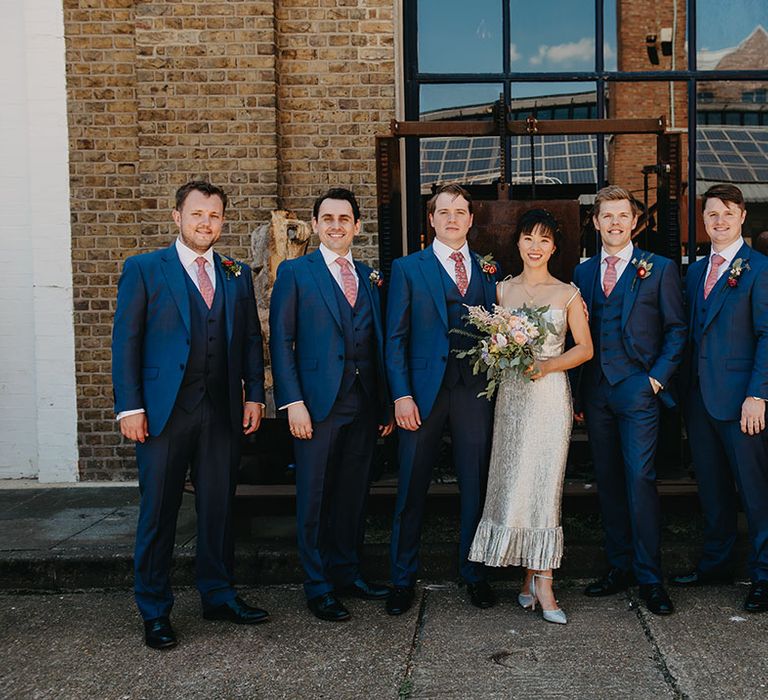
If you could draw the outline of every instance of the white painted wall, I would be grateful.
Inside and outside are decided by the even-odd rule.
[[[0,478],[36,477],[42,482],[77,481],[77,421],[75,383],[68,154],[63,16],[61,0],[0,0],[0,91],[3,107],[0,113],[0,240],[4,254],[0,266]]]

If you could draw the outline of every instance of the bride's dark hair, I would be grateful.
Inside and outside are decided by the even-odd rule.
[[[537,226],[543,229],[544,233],[549,233],[553,240],[555,245],[555,250],[551,259],[555,258],[561,250],[563,237],[559,224],[554,216],[547,210],[540,208],[535,208],[525,212],[518,220],[513,240],[515,247],[519,244],[520,237],[524,234],[531,233]]]

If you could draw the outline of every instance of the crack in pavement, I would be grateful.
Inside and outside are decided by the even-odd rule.
[[[660,647],[654,635],[648,620],[647,615],[652,613],[646,613],[640,604],[639,600],[630,594],[628,598],[631,606],[635,608],[635,611],[646,638],[650,644],[653,654],[653,659],[665,682],[672,692],[676,700],[690,700],[689,696],[681,690],[678,681],[670,669],[666,661],[665,656]]]
[[[406,669],[400,684],[398,694],[399,700],[408,700],[411,696],[413,692],[413,681],[412,676],[415,664],[415,655],[421,640],[426,621],[426,608],[427,602],[430,592],[429,588],[425,588],[422,593],[414,632],[408,653],[406,663]]]

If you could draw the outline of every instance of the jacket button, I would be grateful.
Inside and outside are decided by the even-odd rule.
[[[447,360],[447,356],[442,356],[441,359],[444,362],[448,361]]]
[[[345,359],[344,358],[343,355],[338,355],[338,359],[341,360]]]
[[[180,370],[184,370],[185,369],[185,365],[184,364],[180,364],[180,366],[179,364]]]

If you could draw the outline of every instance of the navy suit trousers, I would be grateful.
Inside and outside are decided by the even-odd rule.
[[[686,422],[705,525],[703,552],[697,568],[703,572],[722,570],[729,568],[737,531],[737,503],[736,486],[740,495],[747,520],[751,545],[749,564],[750,577],[754,581],[768,581],[768,454],[768,431],[751,436],[741,432],[740,421],[723,421],[713,418],[705,408],[698,383],[689,394],[686,409]]]
[[[658,436],[660,407],[645,372],[638,372],[611,386],[603,375],[597,382],[590,382],[583,387],[584,408],[589,438],[597,480],[607,555],[610,565],[625,571],[633,570],[639,584],[661,583],[659,503],[654,462]]]
[[[483,389],[483,383],[472,382],[469,387],[461,380],[449,389],[443,382],[430,413],[417,431],[398,429],[400,473],[391,547],[393,585],[403,587],[414,586],[419,566],[419,548],[426,499],[446,420],[451,430],[453,457],[460,490],[460,547],[459,551],[460,575],[469,584],[485,579],[485,570],[482,564],[468,561],[467,557],[483,508],[488,475],[493,409],[493,403],[476,395]]]
[[[351,389],[337,398],[326,419],[313,423],[313,434],[309,440],[294,439],[294,454],[296,466],[297,530],[299,556],[306,575],[304,586],[306,597],[310,599],[351,583],[360,576],[359,557],[373,453],[377,437],[377,403],[369,398],[359,381],[355,381]]]
[[[170,570],[175,538],[177,516],[188,470],[195,489],[195,502],[197,514],[196,583],[204,607],[216,607],[237,596],[233,586],[234,543],[231,520],[231,508],[236,486],[236,475],[239,453],[239,435],[233,434],[228,410],[217,410],[207,396],[190,414],[176,405],[162,432],[136,445],[141,501],[135,548],[135,597],[142,617],[146,620],[169,615],[174,601],[170,583]]]

